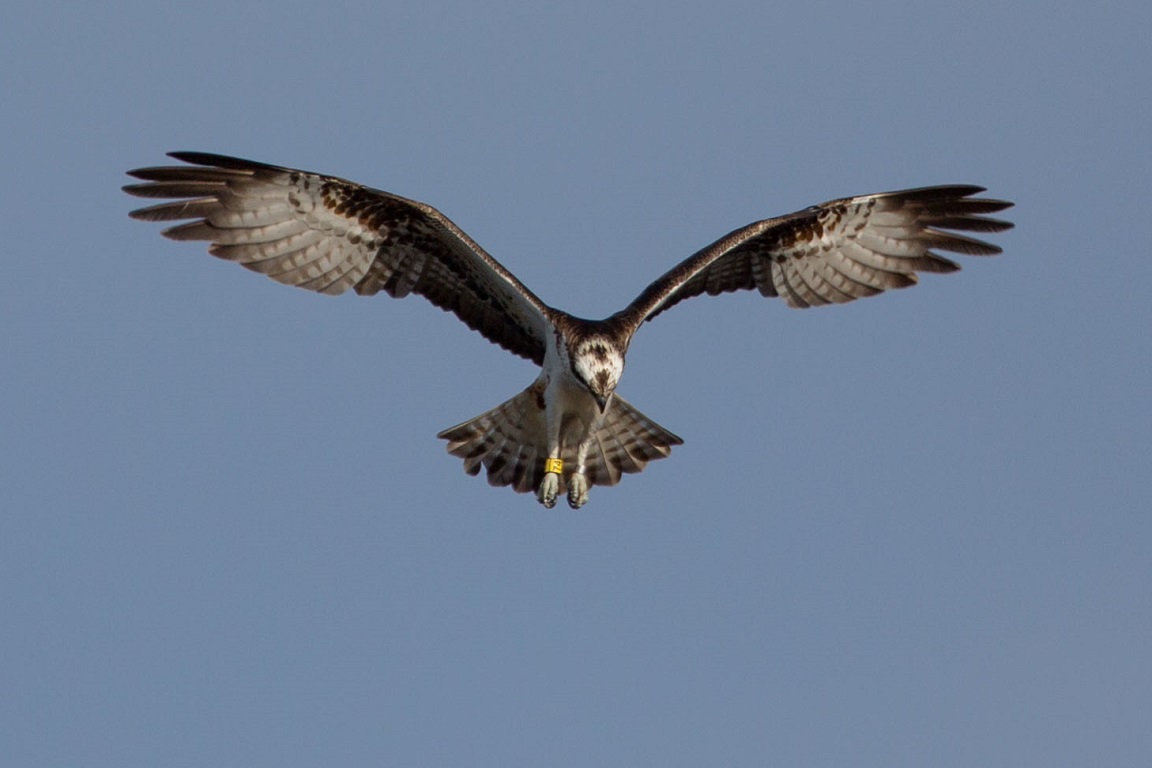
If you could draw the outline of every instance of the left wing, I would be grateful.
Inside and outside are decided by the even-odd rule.
[[[148,182],[123,187],[128,194],[149,198],[166,198],[170,201],[130,212],[133,218],[151,221],[194,220],[165,230],[163,234],[175,240],[207,240],[211,254],[240,264],[282,283],[334,296],[352,288],[360,295],[372,295],[382,290],[395,298],[415,293],[450,312],[491,341],[541,365],[546,347],[549,308],[515,277],[439,211],[430,206],[334,177],[208,153],[178,152],[170,155],[191,165],[136,169],[128,174]]]
[[[972,255],[992,255],[1001,252],[1000,247],[950,231],[999,232],[1013,227],[1012,223],[982,216],[1011,207],[1011,202],[974,197],[984,187],[956,185],[913,189],[833,200],[783,217],[759,221],[735,231],[709,245],[656,280],[616,317],[633,329],[687,298],[757,288],[763,296],[782,296],[789,306],[800,308],[844,302],[917,283],[917,272],[953,272],[960,266],[936,253],[933,249]]]

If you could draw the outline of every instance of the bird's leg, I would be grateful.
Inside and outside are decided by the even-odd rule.
[[[559,490],[559,484],[564,465],[560,457],[560,418],[553,418],[552,409],[547,407],[546,417],[547,421],[547,432],[548,456],[545,460],[544,465],[545,472],[537,492],[538,501],[546,508],[554,508]]]
[[[550,509],[555,506],[556,500],[559,490],[559,483],[564,462],[557,458],[550,458],[545,460],[545,473],[539,487],[537,495],[539,502],[545,507]]]
[[[569,506],[573,509],[578,509],[584,505],[588,499],[589,484],[583,470],[583,467],[581,467],[569,477],[568,484],[568,500]]]
[[[588,501],[589,484],[585,472],[585,463],[590,441],[585,439],[578,447],[576,459],[577,465],[575,469],[568,479],[568,504],[573,509],[578,509]]]

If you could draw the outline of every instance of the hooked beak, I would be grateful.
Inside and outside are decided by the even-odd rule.
[[[593,395],[602,415],[605,412],[611,397],[611,395],[604,396],[598,395]]]

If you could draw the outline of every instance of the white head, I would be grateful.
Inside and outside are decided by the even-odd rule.
[[[596,400],[601,410],[605,410],[622,374],[624,365],[624,354],[612,340],[602,336],[594,336],[583,340],[572,350],[570,358],[572,370],[575,376],[589,391]]]

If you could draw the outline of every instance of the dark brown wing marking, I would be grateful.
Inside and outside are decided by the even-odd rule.
[[[131,212],[133,218],[151,221],[194,220],[165,230],[164,235],[175,240],[207,240],[211,254],[240,264],[282,283],[334,296],[352,288],[360,295],[372,295],[382,290],[393,297],[420,294],[503,348],[541,364],[544,358],[548,307],[452,222],[430,206],[338,178],[212,154],[179,151],[170,155],[191,165],[137,169],[128,174],[146,182],[123,187],[128,194],[170,201]]]
[[[1012,202],[972,197],[984,187],[956,185],[921,188],[834,200],[783,217],[757,222],[732,232],[686,260],[652,283],[616,318],[631,330],[687,298],[757,288],[763,296],[782,296],[789,306],[798,308],[844,302],[917,283],[917,272],[953,272],[960,266],[936,253],[934,249],[971,255],[993,255],[1002,251],[995,245],[949,231],[998,232],[1012,228],[1011,223],[982,215],[1011,208]]]

